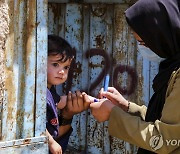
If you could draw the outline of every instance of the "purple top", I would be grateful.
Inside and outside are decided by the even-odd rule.
[[[46,101],[47,105],[46,122],[46,127],[48,131],[51,135],[57,142],[58,143],[61,145],[63,153],[66,150],[69,138],[72,132],[72,127],[66,134],[62,135],[64,136],[58,137],[59,131],[58,133],[59,129],[58,130],[59,126],[59,122],[58,117],[59,119],[57,112],[57,107],[56,109],[57,101],[58,103],[60,98],[59,96],[56,92],[55,89],[52,88],[50,92],[48,88],[47,89],[47,96]],[[50,154],[50,150],[49,153]]]
[[[46,100],[47,104],[46,123],[46,127],[48,131],[51,135],[54,139],[54,137],[58,137],[58,132],[59,124],[57,110],[56,105],[55,103],[52,95],[48,88],[47,89],[47,96]]]

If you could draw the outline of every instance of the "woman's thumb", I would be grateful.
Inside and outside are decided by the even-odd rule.
[[[61,96],[61,98],[58,104],[57,103],[57,107],[58,109],[62,109],[66,106],[67,102],[67,96]]]

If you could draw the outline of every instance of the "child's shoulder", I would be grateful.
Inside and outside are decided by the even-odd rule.
[[[53,101],[53,97],[49,89],[47,87],[46,95],[46,99],[48,102],[52,102]]]
[[[52,87],[50,90],[50,91],[55,103],[58,103],[60,101],[60,97],[57,93],[55,87]]]

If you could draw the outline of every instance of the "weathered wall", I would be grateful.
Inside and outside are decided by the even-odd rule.
[[[95,0],[82,0],[84,2],[71,3],[70,0],[62,0],[67,2],[65,3],[60,2],[58,3],[49,3],[48,6],[48,24],[49,34],[56,34],[66,39],[76,50],[76,60],[72,67],[74,71],[70,71],[67,82],[64,84],[57,87],[58,94],[63,95],[70,90],[73,92],[78,89],[85,91],[89,94],[96,96],[98,92],[103,85],[104,78],[107,72],[110,74],[110,86],[114,86],[124,97],[138,104],[147,104],[149,100],[150,96],[153,92],[150,85],[158,69],[157,64],[149,62],[146,58],[145,60],[137,49],[137,43],[130,28],[128,28],[127,23],[125,19],[124,12],[131,4],[126,2],[130,0],[96,0],[98,2],[94,4]],[[75,152],[80,153],[104,154],[113,153],[136,153],[136,147],[128,143],[116,138],[110,136],[107,130],[108,126],[108,122],[100,123],[97,122],[92,115],[90,109],[74,116],[72,124],[73,131],[70,137],[68,150],[74,154]],[[101,1],[103,3],[97,3]]]
[[[0,118],[1,122],[0,131],[1,135],[0,142],[0,154],[5,153],[12,154],[27,153],[40,154],[38,153],[48,154],[48,141],[45,135],[46,121],[46,87],[47,79],[46,81],[47,45],[47,0],[0,0],[0,69],[1,73],[0,75],[1,91]]]
[[[7,35],[9,32],[9,26],[8,28],[9,23],[8,8],[8,6],[6,2],[2,0],[0,2],[0,129],[1,127],[1,112],[3,99],[4,83],[5,79],[4,68],[4,58],[5,46]],[[1,134],[1,129],[0,131],[0,136]]]

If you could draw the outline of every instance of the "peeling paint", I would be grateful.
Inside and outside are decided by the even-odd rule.
[[[3,70],[5,75],[4,84],[4,96],[3,101],[0,105],[2,112],[0,112],[0,123],[1,128],[2,136],[0,144],[1,152],[6,153],[14,153],[23,152],[27,151],[28,153],[34,151],[33,153],[39,153],[39,149],[44,153],[48,153],[47,139],[45,136],[45,130],[46,100],[45,102],[46,94],[46,69],[47,52],[46,48],[47,42],[47,31],[44,33],[42,25],[47,29],[47,23],[46,26],[43,22],[47,20],[47,15],[44,8],[47,6],[47,0],[27,0],[29,1],[21,0],[8,0],[6,6],[7,11],[3,14],[10,18],[9,29],[6,41],[2,41],[7,44],[3,49],[4,58],[2,57],[4,61],[4,68]],[[46,35],[45,40],[38,36],[40,35],[39,27],[41,27],[41,32]],[[42,14],[45,16],[40,21],[37,17],[37,12]],[[41,53],[43,53],[42,58],[39,52],[39,42],[42,42]],[[37,136],[42,139],[40,135],[44,136],[44,140],[38,140],[34,137]],[[38,70],[39,75],[44,78],[40,81],[37,75],[37,70]],[[24,139],[23,141],[19,138],[26,138],[31,136],[31,139]],[[0,1],[0,17],[1,15],[1,4],[4,2]],[[38,143],[33,145],[35,139]],[[7,30],[5,25],[2,29]],[[44,85],[40,86],[39,87],[39,82]],[[41,104],[40,107],[36,104]],[[0,35],[0,42],[1,40],[1,33]],[[15,141],[13,140],[18,139]]]
[[[5,70],[4,72],[5,66],[5,59],[4,61],[5,53],[4,51],[5,47],[5,41],[7,37],[7,35],[9,32],[9,21],[8,10],[8,6],[6,2],[2,1],[0,3],[0,20],[1,18],[0,27],[0,72],[1,76],[0,77],[0,141],[2,137],[2,120],[3,104],[4,99],[5,83]]]
[[[71,3],[67,3],[70,1],[59,2],[58,4],[52,3],[49,4],[49,10],[53,10],[52,5],[58,5],[61,7],[60,14],[63,14],[63,17],[57,21],[49,21],[50,30],[55,27],[57,22],[65,29],[63,30],[54,29],[54,31],[62,35],[71,45],[75,47],[77,51],[76,56],[76,62],[73,63],[73,73],[70,73],[67,83],[62,86],[60,93],[66,93],[70,90],[74,90],[83,88],[89,94],[96,96],[98,92],[103,85],[104,76],[109,72],[111,77],[110,82],[110,86],[116,86],[125,97],[139,104],[144,103],[144,92],[146,88],[144,86],[148,79],[142,75],[144,69],[151,65],[145,65],[137,50],[136,42],[132,34],[132,32],[127,25],[124,15],[124,11],[133,3],[132,0],[124,0],[116,2],[107,0],[100,3],[89,1],[83,1],[84,3],[79,2]],[[98,124],[97,123],[92,116],[89,111],[82,114],[75,116],[72,125],[74,130],[70,138],[69,145],[72,152],[85,151],[88,153],[135,153],[136,148],[128,143],[114,138],[110,139],[107,131],[108,123]],[[49,11],[49,18],[53,17],[53,11]]]

